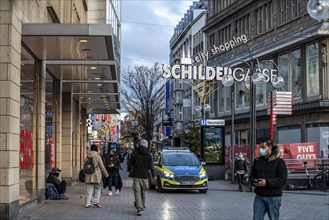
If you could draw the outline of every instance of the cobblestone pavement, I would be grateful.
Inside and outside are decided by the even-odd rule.
[[[47,200],[41,203],[22,210],[19,216],[20,220],[33,219],[38,219],[42,220],[53,219],[67,220],[72,219],[100,219],[105,220],[109,219],[113,220],[120,219],[170,219],[174,220],[207,219],[228,219],[252,219],[252,211],[253,201],[255,194],[247,191],[247,185],[244,192],[237,192],[238,184],[233,184],[229,181],[220,180],[210,181],[208,191],[205,195],[195,191],[170,192],[160,193],[153,190],[147,192],[147,202],[145,211],[142,216],[136,216],[136,211],[133,205],[134,198],[132,188],[132,179],[128,178],[126,172],[122,171],[121,174],[123,178],[124,185],[122,190],[119,195],[107,196],[108,190],[104,190],[100,201],[102,208],[92,207],[88,209],[84,207],[84,199],[80,198],[85,192],[85,185],[81,183],[75,183],[72,187],[68,187],[67,192],[68,200],[59,200],[55,201]],[[318,219],[329,220],[329,194],[324,192],[314,191],[285,191],[282,200],[281,215],[280,219],[291,220],[311,220]]]

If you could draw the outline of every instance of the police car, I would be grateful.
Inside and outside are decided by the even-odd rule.
[[[203,166],[205,163],[200,161],[193,152],[192,152],[186,147],[165,147],[162,151],[155,153],[153,159],[154,167],[153,171],[149,173],[149,188],[153,189],[157,188],[159,192],[163,192],[165,190],[177,190],[181,189],[188,190],[193,190],[191,189],[199,190],[200,193],[206,193],[208,189],[208,176]]]

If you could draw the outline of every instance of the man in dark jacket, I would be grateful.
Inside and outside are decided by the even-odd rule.
[[[63,201],[64,200],[69,198],[64,194],[66,192],[66,188],[67,184],[65,180],[60,181],[58,178],[59,174],[60,174],[61,170],[56,167],[53,167],[46,180],[46,183],[52,183],[55,187],[60,195],[60,197]]]
[[[148,176],[148,172],[152,167],[152,158],[150,153],[148,150],[148,142],[144,139],[142,139],[138,145],[137,143],[137,147],[133,155],[129,161],[129,162],[128,166],[132,168],[131,174],[130,175],[133,179],[133,186],[135,201],[135,206],[137,210],[137,215],[142,215],[144,211],[146,200],[147,180]]]
[[[280,215],[279,211],[280,211],[282,191],[286,185],[287,181],[287,170],[285,162],[281,157],[281,152],[279,148],[270,141],[262,141],[260,147],[259,151],[260,157],[255,159],[253,163],[252,168],[250,175],[250,182],[255,188],[254,192],[256,193],[253,208],[253,220],[259,220],[264,219],[266,212],[271,220],[278,220]]]

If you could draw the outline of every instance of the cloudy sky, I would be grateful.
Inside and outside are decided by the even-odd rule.
[[[121,62],[122,68],[128,68],[133,69],[135,65],[144,65],[149,66],[156,62],[161,63],[159,64],[169,63],[169,41],[173,34],[174,28],[178,23],[192,4],[194,0],[122,0],[122,39]]]

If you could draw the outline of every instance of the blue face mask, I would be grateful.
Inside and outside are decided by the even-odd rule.
[[[259,154],[262,156],[266,156],[267,154],[267,153],[266,149],[260,148],[259,150]]]

